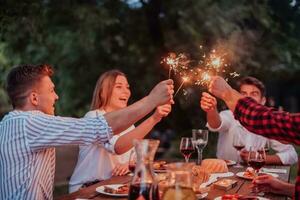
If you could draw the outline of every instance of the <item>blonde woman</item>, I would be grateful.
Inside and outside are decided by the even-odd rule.
[[[164,117],[168,115],[171,110],[171,105],[169,104],[157,107],[154,113],[137,127],[132,126],[117,136],[112,137],[110,140],[109,145],[101,146],[97,144],[91,145],[80,146],[78,160],[69,184],[69,192],[74,192],[81,188],[109,178],[112,176],[127,174],[128,170],[128,163],[130,151],[132,147],[132,140],[144,138],[157,123]],[[127,104],[131,94],[128,82],[125,74],[118,70],[110,70],[101,75],[96,84],[91,105],[91,110],[84,117],[96,117],[103,114],[127,107]]]

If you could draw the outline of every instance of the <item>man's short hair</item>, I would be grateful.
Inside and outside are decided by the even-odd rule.
[[[9,73],[8,74],[6,82],[6,90],[11,101],[13,108],[19,107],[23,107],[26,101],[26,97],[30,94],[27,93],[44,77],[47,76],[51,77],[53,74],[53,68],[49,65],[45,64],[37,65],[26,64],[24,65],[19,65],[11,69]]]
[[[240,90],[242,85],[253,85],[257,87],[260,91],[262,96],[265,96],[266,95],[266,91],[265,86],[262,82],[254,77],[248,76],[246,77],[245,77],[241,79],[237,82],[237,87],[240,92]]]

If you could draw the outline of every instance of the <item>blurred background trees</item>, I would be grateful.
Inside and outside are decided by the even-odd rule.
[[[146,95],[157,82],[167,78],[168,74],[168,69],[163,68],[160,63],[162,57],[171,51],[176,53],[184,52],[196,58],[202,55],[198,49],[201,44],[206,52],[220,45],[227,52],[231,71],[236,71],[242,75],[253,75],[267,83],[268,93],[275,101],[275,105],[282,105],[285,110],[297,112],[300,96],[299,78],[300,72],[300,12],[298,0],[200,0],[71,0],[27,0],[23,1],[3,0],[0,5],[0,117],[11,109],[4,89],[6,74],[12,66],[24,63],[47,63],[53,65],[56,70],[54,79],[60,99],[57,103],[57,115],[80,117],[88,111],[95,83],[100,74],[107,70],[114,68],[120,69],[126,73],[132,89],[131,103]],[[191,128],[205,128],[205,116],[199,107],[200,93],[206,89],[205,87],[185,85],[186,96],[181,91],[175,99],[176,103],[170,116],[158,125],[158,129],[173,129],[179,135],[190,135]],[[179,77],[173,76],[177,88],[181,82]],[[211,134],[210,138],[215,142],[217,135]],[[213,149],[210,154],[215,154]]]

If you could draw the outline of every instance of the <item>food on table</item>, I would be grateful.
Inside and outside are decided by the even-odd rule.
[[[166,168],[165,169],[166,161],[155,161],[153,164],[153,169],[156,170],[165,170]]]
[[[218,180],[215,184],[214,182],[214,187],[220,189],[224,190],[228,190],[231,189],[237,185],[237,181],[232,179],[220,179],[222,180]]]
[[[201,184],[208,181],[208,180],[210,176],[211,175],[200,166],[193,166],[192,171],[192,173],[194,185],[200,186],[200,184]]]
[[[201,168],[205,171],[209,173],[224,173],[228,172],[228,168],[226,162],[224,160],[218,159],[204,159],[201,164]]]
[[[245,178],[253,179],[255,176],[255,172],[253,168],[247,168],[243,175]]]
[[[127,185],[123,185],[117,188],[116,189],[108,186],[104,186],[104,192],[114,194],[128,194],[129,189],[129,185],[125,184]]]

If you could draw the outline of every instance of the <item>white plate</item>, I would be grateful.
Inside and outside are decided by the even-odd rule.
[[[227,166],[231,166],[236,164],[237,162],[233,160],[223,160],[226,162]]]
[[[113,189],[115,189],[120,188],[118,187],[125,185],[123,184],[111,184],[109,185],[103,185],[96,188],[96,191],[102,194],[103,194],[116,197],[125,197],[129,195],[127,194],[118,194],[108,193],[104,191],[104,186],[107,186]]]
[[[259,199],[257,200],[270,200],[268,198],[260,197],[261,196],[257,196],[255,197]],[[220,197],[217,197],[213,200],[222,200],[222,196],[218,196]]]
[[[237,175],[235,176],[239,176],[238,177],[250,180],[254,179],[250,177],[245,177],[244,174],[246,172],[239,172],[235,174]],[[263,172],[265,173],[259,173],[261,174],[259,175],[264,174],[270,175],[276,178],[278,177],[278,174],[270,173]]]
[[[208,196],[208,193],[204,193],[202,194],[196,194],[198,200],[199,199],[203,199]]]

